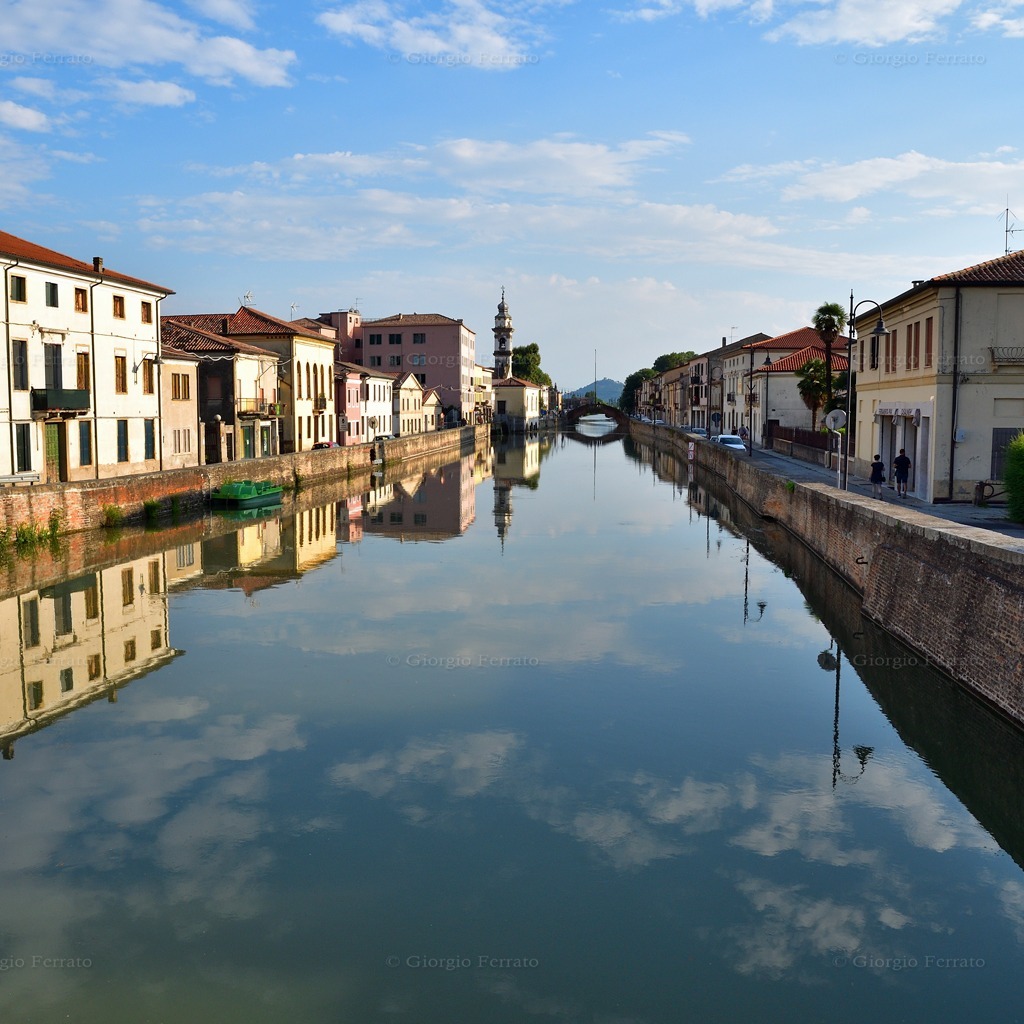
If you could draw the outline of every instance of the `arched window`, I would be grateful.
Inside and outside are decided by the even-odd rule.
[[[296,362],[296,398],[302,398],[302,371],[301,362]]]
[[[307,363],[306,370],[306,384],[307,398],[312,398],[313,396],[312,391],[310,385],[311,380],[310,371],[310,367]]]

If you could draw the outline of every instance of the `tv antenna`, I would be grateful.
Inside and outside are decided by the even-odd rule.
[[[290,304],[291,318],[294,319],[296,311],[300,308],[300,305],[294,302]]]
[[[239,299],[240,305],[247,307],[253,305],[253,294],[251,290],[249,290]]]
[[[1008,206],[1008,198],[1007,205],[1004,211],[1004,255],[1008,255],[1013,251],[1010,244],[1012,235],[1018,233],[1023,230],[1015,226],[1015,221],[1011,221],[1011,217],[1016,217]]]

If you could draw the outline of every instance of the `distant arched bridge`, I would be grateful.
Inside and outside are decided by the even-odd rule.
[[[613,406],[592,402],[583,405],[575,406],[566,413],[565,421],[569,425],[575,425],[580,418],[587,416],[602,415],[615,421],[619,427],[627,428],[629,423],[629,417],[621,410]]]

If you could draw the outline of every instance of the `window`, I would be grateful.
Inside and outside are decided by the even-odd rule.
[[[28,390],[28,365],[27,342],[23,340],[14,340],[12,344],[13,370],[13,386],[15,390]]]
[[[76,352],[76,387],[80,390],[90,390],[90,354],[86,351]]]
[[[402,359],[402,355],[389,355],[389,367],[397,367],[401,366]]]
[[[117,420],[117,452],[118,462],[129,462],[128,434],[128,421],[124,419]]]
[[[389,333],[389,345],[402,345],[402,333]]]
[[[912,368],[912,354],[913,332],[913,325],[908,325],[906,333],[905,350],[905,366],[908,371]]]
[[[124,296],[118,295],[113,295],[113,316],[117,319],[125,319],[125,301]]]
[[[414,375],[422,386],[426,385],[426,373],[418,373]]]
[[[93,620],[99,617],[99,603],[98,586],[94,583],[85,590],[85,614],[87,620]]]
[[[133,662],[137,658],[136,644],[136,640],[133,638],[124,642],[124,659],[125,663]]]
[[[189,400],[190,396],[190,379],[187,373],[172,373],[172,399],[182,401]]]
[[[194,565],[195,559],[195,553],[193,544],[177,546],[176,551],[176,567],[179,569],[186,568]]]
[[[1005,469],[1005,459],[1007,446],[1021,431],[1020,427],[1011,428],[992,428],[992,439],[990,475],[990,480],[1001,480]]]
[[[302,397],[302,366],[301,362],[296,362],[296,398],[301,399]]]
[[[22,606],[23,614],[23,645],[26,649],[40,646],[39,614],[38,598],[32,598],[24,601]]]
[[[358,349],[362,347],[362,338],[354,338],[354,348]]]
[[[144,458],[147,460],[152,460],[156,458],[155,447],[155,419],[146,419],[144,422]]]
[[[156,651],[162,646],[162,630],[158,628],[151,630],[150,638],[151,644],[151,650]]]
[[[149,562],[148,568],[149,590],[150,594],[159,594],[161,591],[161,583],[160,564],[159,560],[154,559]]]
[[[43,683],[40,681],[28,683],[26,687],[28,710],[33,711],[37,710],[43,705]]]
[[[371,355],[369,358],[369,367],[380,367],[382,364],[382,357],[378,355]]]
[[[27,293],[26,278],[23,276],[12,275],[10,279],[11,283],[10,290],[10,301],[23,302],[27,301]]]
[[[931,367],[933,364],[933,317],[928,317],[925,321],[925,342],[924,363],[925,367]]]
[[[18,423],[15,428],[16,432],[16,472],[30,472],[32,468],[31,449],[31,424],[25,423]]]
[[[43,344],[44,357],[45,383],[46,389],[63,389],[62,361],[62,349],[59,344]]]
[[[425,333],[413,333],[413,344],[426,344],[426,337]]]
[[[382,345],[382,334],[369,334],[369,345]]]
[[[71,594],[66,593],[54,598],[55,636],[66,636],[72,633],[73,629]]]
[[[414,525],[423,526],[427,524],[427,517],[426,513],[414,513]]]
[[[79,462],[80,466],[87,466],[92,465],[92,446],[91,421],[85,420],[79,421]]]
[[[919,369],[920,365],[920,343],[921,325],[919,320],[913,324],[913,339],[911,365],[907,368],[915,369]]]
[[[55,308],[59,306],[59,301],[58,284],[55,282],[45,282],[45,303],[47,307]]]
[[[75,288],[74,293],[74,304],[75,312],[84,313],[88,313],[88,291],[84,288]]]
[[[101,674],[101,658],[99,654],[93,654],[88,656],[87,663],[87,667],[88,677],[90,681],[98,679]]]
[[[134,584],[133,569],[130,567],[121,570],[122,596],[122,603],[123,607],[128,607],[134,604]]]
[[[153,307],[151,302],[147,301],[143,301],[141,304],[141,323],[150,324],[153,322]]]
[[[119,394],[127,394],[127,357],[123,355],[115,355],[114,359],[115,365],[115,392]]]
[[[68,667],[60,670],[60,689],[62,693],[66,693],[70,692],[74,689],[73,672],[73,668]]]
[[[154,365],[152,360],[147,358],[143,360],[142,364],[143,382],[143,390],[144,394],[154,394]]]

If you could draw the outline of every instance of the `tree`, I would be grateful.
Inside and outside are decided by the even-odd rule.
[[[683,352],[667,353],[660,356],[653,362],[653,368],[656,373],[662,373],[667,370],[674,368],[688,362],[697,355],[692,351]]]
[[[1006,448],[1003,479],[1007,497],[1008,515],[1011,520],[1017,522],[1024,522],[1024,431],[1012,439]]]
[[[541,357],[539,347],[535,342],[525,346],[520,346],[512,348],[511,375],[520,379],[546,386],[550,386],[552,382],[548,374],[540,368]]]
[[[827,389],[825,399],[826,406],[830,406],[832,399],[832,346],[840,336],[846,324],[846,312],[843,306],[837,303],[825,303],[818,307],[812,318],[812,325],[822,342],[825,349],[825,381]]]
[[[798,380],[798,388],[801,398],[812,414],[812,430],[816,429],[818,412],[826,403],[831,390],[838,382],[827,375],[825,362],[820,359],[810,359],[796,373]]]
[[[658,375],[654,369],[646,368],[635,372],[627,376],[619,399],[619,406],[622,411],[632,415],[636,410],[636,396],[640,387],[645,380],[649,380]]]

